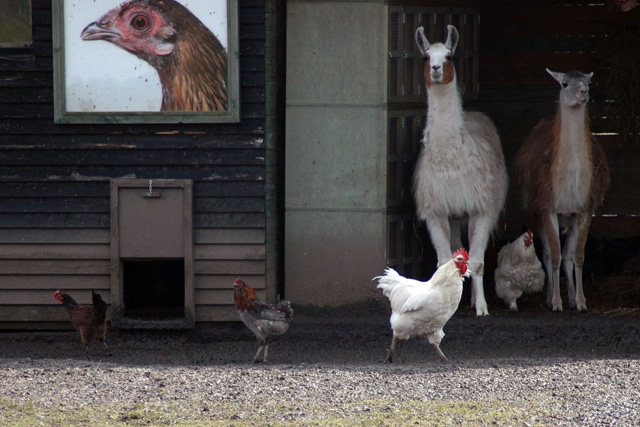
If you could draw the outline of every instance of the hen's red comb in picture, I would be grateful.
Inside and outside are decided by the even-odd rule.
[[[455,258],[460,255],[464,257],[465,261],[469,259],[468,253],[465,248],[460,248],[460,249],[453,253],[453,258]]]

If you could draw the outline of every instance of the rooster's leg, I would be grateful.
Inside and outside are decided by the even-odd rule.
[[[386,358],[383,363],[392,363],[393,361],[393,356],[395,349],[397,340],[397,336],[394,334],[393,336],[391,345],[388,351],[387,357]]]
[[[102,343],[105,349],[106,349],[107,355],[107,356],[111,356],[112,354],[105,341],[102,341]]]
[[[441,357],[444,362],[448,362],[449,361],[448,359],[441,350],[438,343],[434,343],[433,345],[438,353],[440,357]]]
[[[259,347],[257,352],[254,357],[253,362],[254,363],[258,363],[258,359],[260,354],[264,348],[265,346],[261,344]]]
[[[269,344],[266,344],[264,348],[263,357],[263,363],[268,363],[267,357],[268,353]]]

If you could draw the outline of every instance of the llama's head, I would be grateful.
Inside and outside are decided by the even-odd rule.
[[[425,79],[427,87],[431,87],[432,84],[447,84],[452,82],[455,77],[455,69],[452,60],[459,38],[458,31],[452,25],[448,25],[448,33],[446,42],[430,44],[425,35],[423,27],[419,27],[416,33],[416,41],[421,52],[424,62],[424,69]]]
[[[570,71],[566,73],[555,72],[548,69],[545,70],[561,85],[560,98],[561,103],[567,107],[574,108],[583,106],[589,101],[589,87],[593,73],[587,74],[577,71]]]

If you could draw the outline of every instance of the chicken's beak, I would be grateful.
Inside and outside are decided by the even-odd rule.
[[[98,40],[105,40],[110,41],[123,35],[119,32],[111,29],[106,29],[100,26],[100,25],[97,21],[92,23],[85,27],[81,34],[81,39],[85,41]]]

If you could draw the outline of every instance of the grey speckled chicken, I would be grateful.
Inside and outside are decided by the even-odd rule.
[[[254,289],[241,280],[237,278],[234,283],[235,303],[242,321],[255,335],[259,343],[259,348],[253,360],[254,363],[258,362],[260,354],[264,349],[262,362],[267,363],[268,349],[270,338],[284,334],[288,330],[293,314],[293,310],[289,301],[281,301],[275,305],[269,304],[256,298]]]
[[[511,310],[518,311],[516,300],[524,293],[536,293],[543,290],[545,279],[545,275],[541,264],[536,255],[531,231],[528,230],[516,240],[506,245],[499,251],[498,258],[498,266],[494,275],[496,292],[497,296],[504,300]]]

